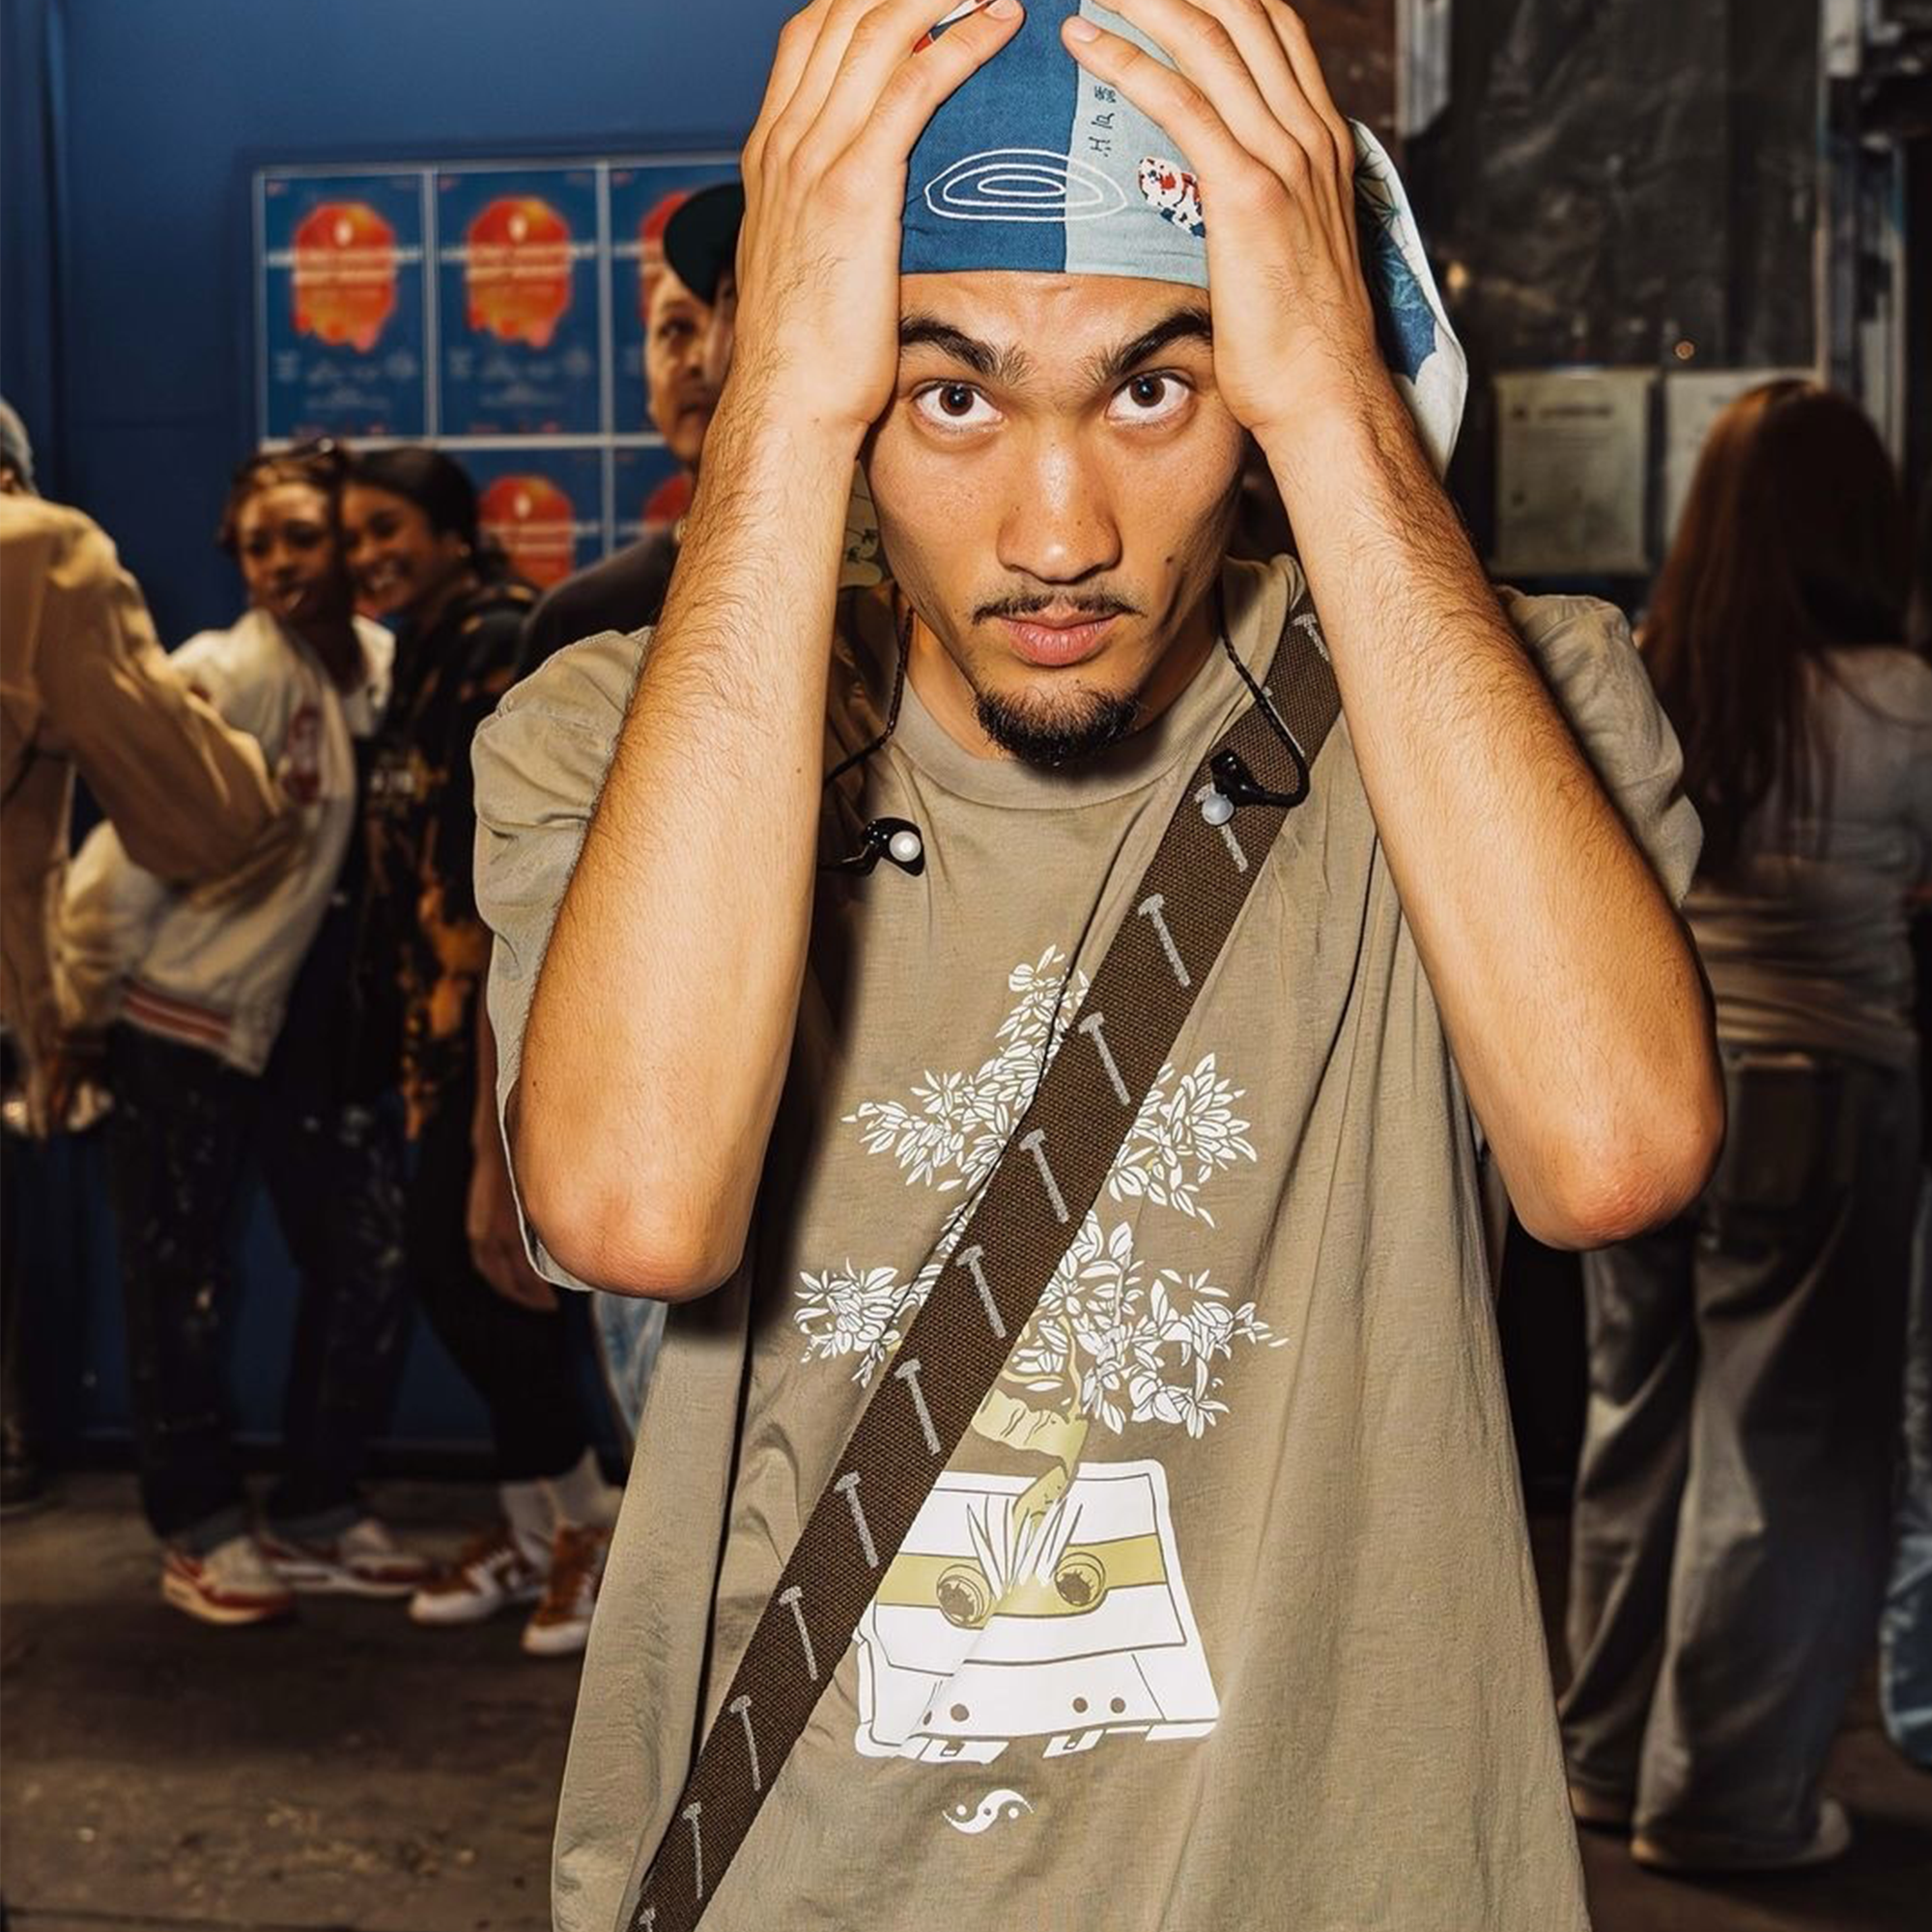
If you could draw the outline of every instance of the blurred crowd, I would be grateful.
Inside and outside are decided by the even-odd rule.
[[[477,490],[459,461],[426,445],[350,449],[328,440],[253,454],[234,471],[215,537],[240,573],[241,615],[163,654],[137,585],[84,514],[39,499],[25,430],[7,412],[0,533],[5,587],[6,1037],[15,1125],[34,1137],[101,1122],[121,1271],[136,1462],[167,1603],[206,1622],[238,1626],[289,1615],[301,1590],[395,1597],[424,1625],[463,1624],[516,1608],[527,1652],[570,1654],[584,1643],[617,1496],[599,1462],[582,1363],[595,1355],[611,1368],[617,1422],[632,1422],[650,1356],[647,1319],[618,1311],[594,1350],[583,1307],[563,1305],[526,1262],[495,1109],[495,1046],[480,992],[490,941],[473,900],[470,736],[508,688],[574,638],[655,621],[678,549],[673,522],[540,598],[479,528]],[[363,1494],[370,1451],[391,1417],[412,1301],[488,1409],[502,1518],[447,1565],[403,1548]],[[693,475],[731,349],[728,264],[742,200],[730,185],[668,206],[642,285],[651,413],[669,449]],[[226,1396],[240,1209],[259,1175],[301,1283],[283,1398],[281,1472],[264,1497],[249,1496]],[[8,1185],[6,1479],[10,1507],[39,1495],[14,1176]],[[104,815],[69,858],[69,817],[77,775]]]
[[[3,432],[5,951],[8,1083],[27,1135],[101,1123],[115,1211],[140,1487],[169,1604],[214,1624],[282,1617],[310,1589],[396,1597],[429,1626],[519,1612],[527,1651],[567,1654],[584,1643],[614,1508],[579,1370],[593,1317],[529,1267],[496,1118],[496,1051],[480,994],[490,943],[472,895],[470,736],[511,685],[578,638],[654,622],[678,558],[676,521],[539,597],[479,531],[476,488],[446,451],[319,443],[251,455],[233,476],[217,536],[239,572],[237,621],[162,652],[137,587],[89,519],[38,498],[26,437],[10,413]],[[1590,1407],[1576,1499],[1564,1731],[1578,1819],[1691,1847],[1814,1786],[1853,1684],[1882,1625],[1886,1720],[1900,1749],[1932,1767],[1932,1200],[1922,1157],[1922,985],[1912,957],[1932,880],[1932,487],[1916,525],[1879,435],[1849,401],[1806,383],[1778,383],[1747,394],[1717,425],[1640,634],[1646,665],[1685,752],[1685,786],[1705,824],[1704,861],[1687,911],[1714,993],[1731,1123],[1719,1170],[1688,1218],[1586,1261]],[[363,1494],[370,1449],[388,1422],[412,1302],[490,1410],[501,1520],[449,1564],[434,1567],[400,1543]],[[730,358],[739,190],[724,186],[668,209],[644,290],[652,418],[693,478]],[[275,1484],[251,1498],[230,1433],[224,1379],[239,1206],[259,1173],[301,1279]],[[39,1489],[17,1321],[26,1287],[8,1236],[6,1499],[26,1502]],[[619,1338],[631,1411],[650,1359],[648,1315],[597,1309]],[[71,856],[67,825],[76,774],[104,815]],[[1814,1851],[1833,1855],[1844,1819],[1827,1806]]]

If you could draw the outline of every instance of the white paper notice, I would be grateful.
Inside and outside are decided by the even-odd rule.
[[[1646,538],[1649,429],[1654,371],[1577,369],[1504,375],[1497,378],[1499,433],[1497,542],[1493,569],[1513,577],[1643,574],[1651,567]]]
[[[1717,417],[1738,397],[1765,384],[1782,379],[1815,380],[1812,370],[1759,369],[1671,372],[1664,378],[1663,456],[1663,539],[1666,550],[1674,536],[1703,445]]]

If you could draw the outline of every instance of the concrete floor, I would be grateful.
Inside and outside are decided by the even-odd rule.
[[[416,1630],[394,1605],[310,1598],[298,1624],[245,1632],[208,1631],[159,1605],[156,1563],[125,1476],[70,1476],[58,1508],[7,1523],[0,1552],[0,1920],[24,1932],[544,1932],[548,1843],[576,1681],[575,1665],[522,1658],[514,1619],[457,1633]],[[1928,1932],[1932,1906],[1932,1776],[1912,1773],[1887,1747],[1862,1695],[1839,1743],[1831,1779],[1861,1828],[1854,1855],[1828,1874],[1717,1886],[1661,1880],[1635,1870],[1615,1839],[1584,1837],[1598,1932]],[[383,1492],[384,1512],[423,1547],[447,1550],[489,1513],[489,1492],[470,1485],[403,1485]],[[1539,1567],[1552,1582],[1560,1576],[1563,1524],[1553,1518],[1538,1523]]]

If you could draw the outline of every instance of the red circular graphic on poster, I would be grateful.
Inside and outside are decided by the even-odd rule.
[[[296,330],[330,344],[348,343],[362,354],[373,352],[396,305],[398,267],[394,228],[373,208],[359,200],[320,203],[301,222],[293,236],[293,306]]]
[[[523,341],[538,351],[547,348],[571,302],[571,234],[567,223],[556,210],[538,196],[501,196],[485,207],[469,227],[465,251],[469,327],[490,331],[503,341]]]
[[[479,521],[483,533],[503,549],[515,573],[538,586],[549,586],[570,575],[574,566],[574,508],[568,497],[546,476],[532,473],[505,475],[489,485],[480,498]]]
[[[673,524],[689,510],[692,497],[692,480],[687,472],[680,470],[660,483],[651,493],[643,506],[642,521],[645,525],[661,526]]]

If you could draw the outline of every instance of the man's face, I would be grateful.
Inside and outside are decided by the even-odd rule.
[[[711,325],[710,311],[668,267],[653,269],[644,307],[645,330],[644,368],[651,418],[673,455],[688,467],[696,468],[718,397],[717,387],[706,369],[706,350]]]
[[[992,747],[1047,766],[1088,755],[1123,735],[1192,675],[1208,638],[1202,603],[1222,562],[1235,513],[1244,435],[1215,392],[1206,297],[1191,287],[1123,278],[974,271],[903,278],[900,367],[895,400],[867,443],[867,473],[894,576],[945,651],[939,678],[955,681]]]

